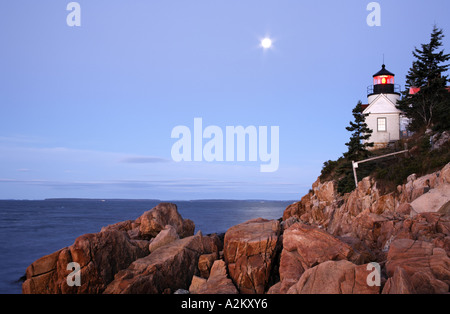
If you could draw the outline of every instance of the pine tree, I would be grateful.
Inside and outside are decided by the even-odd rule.
[[[374,143],[369,143],[368,141],[370,138],[373,131],[369,129],[365,121],[367,114],[363,114],[363,110],[361,101],[360,100],[353,110],[354,122],[350,122],[350,126],[346,128],[349,132],[353,132],[349,142],[344,145],[348,145],[348,152],[344,153],[344,157],[350,160],[358,161],[368,157],[371,153],[366,149],[374,146]]]
[[[339,178],[337,185],[337,189],[340,194],[351,192],[355,187],[355,186],[351,161],[358,161],[370,157],[369,147],[373,147],[374,143],[368,142],[373,132],[367,125],[365,121],[367,114],[363,114],[362,102],[360,100],[353,111],[354,122],[350,121],[350,126],[346,128],[349,132],[353,132],[348,143],[344,144],[348,146],[348,151],[342,155],[344,155],[344,160],[340,159],[339,165],[335,166],[334,165],[336,174]]]
[[[448,76],[443,74],[448,70],[449,65],[443,64],[450,59],[450,54],[444,54],[444,50],[438,50],[442,45],[442,39],[445,37],[442,30],[434,26],[429,43],[421,45],[421,49],[417,48],[413,51],[413,55],[416,59],[413,63],[406,77],[407,84],[403,93],[403,99],[397,102],[397,107],[405,113],[407,117],[412,120],[408,128],[412,131],[417,131],[433,127],[436,129],[448,129],[449,125],[450,111],[450,96],[446,88],[447,82],[449,82]],[[420,88],[420,91],[412,95],[409,92],[411,87]]]

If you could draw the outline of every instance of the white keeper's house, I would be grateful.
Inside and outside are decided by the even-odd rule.
[[[373,85],[368,86],[368,104],[363,105],[363,113],[368,115],[366,118],[366,122],[369,128],[373,130],[372,137],[367,141],[375,143],[374,149],[383,148],[401,139],[402,134],[406,134],[406,127],[408,124],[408,120],[396,106],[397,100],[401,98],[400,90],[400,86],[394,83],[395,74],[389,72],[383,63],[381,71],[373,75]]]

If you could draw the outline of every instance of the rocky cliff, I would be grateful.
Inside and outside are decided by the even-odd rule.
[[[307,225],[311,228],[317,228],[325,234],[346,244],[357,254],[358,260],[352,255],[345,258],[340,253],[329,259],[334,261],[344,259],[357,265],[374,262],[381,264],[382,293],[449,293],[450,278],[450,164],[447,164],[442,170],[419,178],[414,174],[409,177],[406,184],[397,187],[397,191],[383,195],[377,186],[377,182],[370,178],[364,178],[353,192],[343,196],[337,195],[334,182],[315,182],[311,191],[298,202],[289,206],[284,212],[283,220],[288,227],[284,233],[283,248],[280,265],[280,285],[270,289],[276,292],[285,292],[288,286],[296,282],[297,286],[306,273],[305,269],[293,272],[296,276],[283,280],[286,276],[282,268],[283,264],[295,265],[315,249],[311,248],[306,252],[298,246],[301,241],[290,240],[290,234]],[[292,255],[289,251],[294,251],[297,255],[293,261],[285,262],[283,257]],[[289,250],[293,242],[298,247]],[[318,267],[324,261],[317,261]],[[329,250],[321,250],[321,254]],[[297,289],[296,292],[305,292]],[[336,244],[329,247],[335,248]]]
[[[382,194],[375,181],[369,178],[363,179],[354,191],[343,196],[337,195],[335,182],[315,182],[311,191],[298,202],[289,206],[279,220],[254,219],[231,228],[223,235],[204,235],[200,232],[194,235],[195,223],[181,217],[175,204],[162,203],[135,220],[122,222],[103,228],[99,233],[84,235],[76,239],[73,245],[37,260],[27,268],[22,293],[168,293],[183,292],[213,294],[243,294],[354,293],[387,294],[410,293],[448,293],[450,284],[450,163],[441,170],[423,177],[410,176],[407,183],[398,187],[396,193]],[[80,286],[68,286],[67,277],[71,272],[66,266],[73,261],[80,265]],[[371,284],[371,279],[378,279],[379,283]]]

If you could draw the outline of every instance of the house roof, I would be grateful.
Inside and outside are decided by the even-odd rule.
[[[373,77],[385,75],[390,76],[394,76],[396,75],[390,72],[391,71],[386,70],[385,66],[383,63],[382,68],[380,71],[373,75]]]
[[[398,114],[402,112],[396,107],[395,103],[390,100],[387,96],[383,94],[379,94],[371,103],[371,104],[366,107],[363,111],[364,114]]]
[[[413,95],[419,92],[420,90],[420,86],[419,88],[413,87],[411,87],[409,91],[409,94],[412,95]]]
[[[413,95],[419,92],[421,88],[419,87],[410,87],[409,94],[412,95]],[[450,91],[450,86],[447,86],[446,88],[449,93]]]

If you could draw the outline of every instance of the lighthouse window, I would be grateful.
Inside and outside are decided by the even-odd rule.
[[[378,132],[386,132],[387,130],[387,123],[386,118],[378,118]]]

